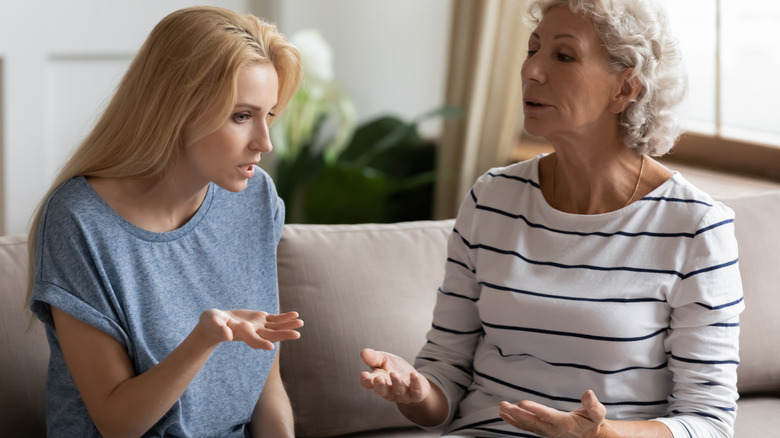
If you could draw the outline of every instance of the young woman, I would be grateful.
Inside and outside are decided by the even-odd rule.
[[[733,212],[651,158],[668,152],[679,134],[673,111],[684,94],[686,82],[676,43],[656,2],[646,0],[536,0],[531,5],[536,24],[522,71],[525,127],[532,134],[547,138],[556,152],[489,172],[478,180],[462,204],[450,242],[444,281],[439,292],[428,338],[413,366],[390,354],[367,349],[361,355],[371,371],[361,374],[361,384],[396,404],[404,415],[421,425],[442,428],[451,436],[586,437],[730,437],[736,413],[739,315],[744,307],[733,224]]]
[[[154,29],[126,73],[104,114],[61,172],[37,214],[30,235],[30,306],[35,315],[45,323],[51,351],[47,390],[48,435],[69,437],[128,436],[293,436],[291,408],[279,374],[275,342],[297,338],[302,322],[294,312],[279,315],[275,251],[283,226],[284,207],[267,175],[256,167],[263,153],[271,152],[268,125],[290,99],[301,77],[300,55],[273,26],[255,17],[213,7],[181,9],[164,18]]]

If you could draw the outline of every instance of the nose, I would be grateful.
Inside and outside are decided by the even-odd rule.
[[[273,147],[270,136],[270,128],[267,122],[263,121],[264,122],[256,124],[256,128],[254,133],[250,142],[250,149],[263,153],[270,153],[273,149]]]
[[[543,60],[538,52],[533,55],[529,55],[523,63],[521,70],[521,79],[524,83],[530,81],[534,81],[540,83],[544,83],[546,80],[546,75]]]

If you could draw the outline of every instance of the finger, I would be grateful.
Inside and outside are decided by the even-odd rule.
[[[275,348],[273,343],[268,340],[262,338],[254,333],[251,333],[244,337],[239,338],[234,340],[242,341],[250,347],[254,349],[271,350]]]
[[[373,389],[373,375],[368,372],[364,371],[360,373],[360,385],[367,389]]]
[[[371,367],[372,369],[377,368],[382,368],[385,361],[385,359],[382,353],[369,348],[364,348],[360,353],[361,358],[367,366]]]
[[[284,312],[286,313],[276,314],[268,314],[266,318],[267,320],[272,321],[280,321],[292,319],[296,319],[299,317],[299,313],[294,311]]]
[[[272,341],[265,338],[256,333],[252,324],[246,321],[236,322],[232,320],[228,323],[228,327],[233,331],[233,340],[238,341],[242,341],[252,348],[254,349],[273,350],[274,348]]]
[[[416,372],[412,372],[410,375],[409,396],[415,401],[420,401],[426,397],[427,391],[430,387],[427,379],[420,374]]]
[[[258,324],[268,329],[277,330],[287,330],[296,329],[302,327],[304,324],[303,320],[297,319],[287,320],[275,322],[265,321],[265,324]]]
[[[499,411],[504,413],[508,415],[517,420],[532,419],[536,418],[535,414],[515,404],[510,403],[503,400],[499,405]]]
[[[375,371],[364,371],[360,373],[361,384],[368,389],[373,389],[374,386],[380,382],[386,382],[386,373],[382,370],[377,370]]]
[[[396,397],[400,397],[405,396],[407,392],[408,386],[403,380],[398,373],[392,371],[389,375],[391,382],[390,390]]]
[[[506,422],[516,428],[525,430],[524,425],[516,420],[512,415],[512,414],[506,411],[500,409],[499,412],[499,416]]]
[[[548,436],[559,435],[561,430],[570,430],[574,425],[570,419],[571,414],[567,412],[563,412],[535,402],[526,400],[518,403],[518,407],[530,413],[533,417],[524,417],[527,430],[531,431],[539,435]]]
[[[273,324],[288,324],[290,323],[303,325],[303,320],[299,319],[299,314],[296,312],[287,312],[287,313],[275,315],[276,314],[268,314],[263,318],[266,322],[266,325]]]
[[[561,412],[552,408],[546,406],[529,400],[525,400],[518,403],[517,405],[519,408],[531,413],[537,417],[541,420],[547,422],[551,422],[555,421],[556,414],[561,414]]]
[[[382,397],[387,399],[390,394],[389,389],[389,382],[384,378],[387,376],[381,375],[375,375],[373,381],[373,391],[378,395]]]
[[[605,417],[606,413],[606,409],[604,405],[600,403],[593,391],[589,389],[586,391],[581,400],[584,409],[586,410],[588,418],[596,422],[602,421]]]
[[[513,426],[518,428],[527,430],[533,424],[534,418],[533,414],[513,404],[504,401],[499,404],[499,413],[500,417]]]
[[[259,337],[274,343],[286,340],[300,339],[300,333],[294,330],[278,330],[259,329],[254,333]]]

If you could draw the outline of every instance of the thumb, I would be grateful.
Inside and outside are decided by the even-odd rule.
[[[606,409],[603,404],[600,403],[593,391],[589,389],[585,393],[582,397],[581,401],[583,406],[587,412],[589,418],[599,421],[604,418],[606,413]]]
[[[384,353],[380,352],[374,350],[369,348],[364,348],[360,353],[361,358],[368,367],[375,368],[381,368],[385,360]]]

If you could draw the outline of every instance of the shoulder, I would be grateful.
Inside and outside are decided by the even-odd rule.
[[[514,199],[522,193],[533,192],[540,192],[539,178],[538,173],[538,167],[541,156],[539,156],[528,160],[501,167],[495,167],[490,169],[479,177],[472,187],[470,193],[470,197],[476,202],[487,197],[496,202],[501,202],[501,199]]]
[[[706,192],[693,185],[681,173],[675,173],[669,181],[666,188],[660,193],[651,193],[645,199],[655,202],[670,215],[678,216],[682,219],[692,220],[703,225],[734,219],[734,214],[733,210],[721,202],[716,200]]]
[[[476,188],[489,187],[495,185],[506,185],[523,187],[527,186],[539,189],[538,165],[541,156],[502,167],[495,167],[490,169],[478,178],[474,186]]]
[[[102,221],[108,217],[109,213],[102,202],[83,177],[78,176],[67,180],[53,191],[46,200],[43,207],[41,225],[41,229],[56,228],[58,232],[63,232],[74,227],[78,227],[85,222]]]

